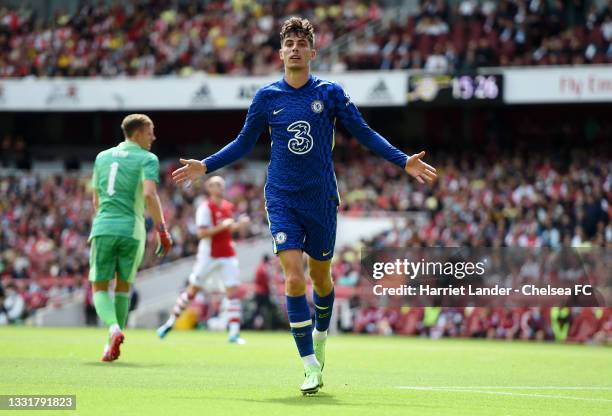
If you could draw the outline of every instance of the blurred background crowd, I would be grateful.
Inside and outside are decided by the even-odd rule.
[[[316,28],[316,46],[322,53],[317,69],[335,72],[356,69],[423,69],[442,72],[454,70],[467,71],[480,67],[495,66],[586,64],[612,63],[612,2],[580,0],[572,1],[515,0],[485,1],[470,0],[452,1],[439,0],[405,1],[345,0],[330,3],[322,0],[300,0],[257,2],[252,0],[175,1],[154,0],[127,3],[85,2],[74,11],[57,10],[44,16],[28,7],[0,8],[0,77],[97,77],[170,75],[189,75],[195,72],[214,74],[265,75],[278,71],[279,26],[287,15],[298,15],[309,18]],[[335,53],[327,53],[333,44]]]
[[[365,153],[336,164],[342,198],[341,213],[350,216],[375,215],[382,211],[400,214],[415,211],[426,213],[426,222],[420,225],[413,219],[397,219],[393,228],[374,237],[366,243],[370,247],[463,246],[482,247],[612,247],[611,201],[612,191],[612,163],[595,152],[577,150],[567,164],[540,154],[510,154],[494,158],[478,157],[451,158],[441,153],[433,159],[441,176],[433,187],[420,186],[393,166]],[[35,309],[89,289],[87,282],[89,246],[87,240],[93,214],[89,177],[77,173],[45,176],[21,172],[0,178],[0,188],[7,197],[0,200],[0,280],[7,290],[24,298],[21,313],[11,319],[22,318]],[[175,245],[165,262],[196,254],[197,243],[194,213],[203,193],[201,186],[176,188],[168,178],[173,165],[167,165],[159,192]],[[238,212],[248,214],[252,220],[250,227],[236,239],[269,235],[265,218],[262,183],[249,182],[242,173],[243,165],[224,172],[227,183],[226,197],[235,204]],[[338,286],[357,287],[361,284],[359,251],[363,242],[351,247],[339,247],[333,263],[332,274]],[[356,309],[350,329],[359,332],[380,332],[378,314],[392,313],[384,308],[354,300]],[[396,311],[388,318],[390,331],[404,333],[405,325]],[[143,268],[153,265],[156,259],[151,252],[156,244],[151,239]],[[278,280],[281,270],[275,265],[271,273]],[[273,285],[267,292],[271,294],[277,287]]]

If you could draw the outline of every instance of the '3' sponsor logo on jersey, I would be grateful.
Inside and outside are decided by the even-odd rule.
[[[292,138],[288,142],[288,148],[292,153],[300,155],[308,153],[313,147],[314,142],[313,138],[310,134],[311,128],[310,124],[306,121],[301,120],[292,123],[287,127],[287,131],[294,134]]]

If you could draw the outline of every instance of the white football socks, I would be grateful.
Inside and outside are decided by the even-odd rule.
[[[240,322],[230,322],[229,325],[229,336],[231,337],[238,336],[240,332]]]
[[[312,354],[302,357],[304,365],[304,367],[306,367],[310,365],[316,365],[320,367],[320,364],[316,358],[317,357],[313,354]]]
[[[313,340],[318,341],[323,341],[327,338],[328,332],[327,330],[323,331],[319,331],[315,328],[313,331],[312,336],[313,336]]]

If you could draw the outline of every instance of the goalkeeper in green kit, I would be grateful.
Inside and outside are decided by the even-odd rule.
[[[96,212],[89,239],[91,243],[89,280],[92,281],[94,306],[99,317],[109,328],[109,338],[104,350],[102,361],[108,362],[116,360],[120,354],[120,347],[125,337],[122,331],[126,325],[129,306],[129,291],[144,254],[146,235],[144,213],[145,204],[154,224],[158,237],[157,256],[165,256],[172,246],[172,240],[166,229],[161,205],[156,188],[159,181],[159,162],[157,157],[149,151],[155,138],[153,131],[154,125],[148,116],[141,114],[131,114],[124,118],[121,125],[125,140],[115,147],[100,152],[96,157],[92,180],[94,208]],[[114,300],[108,294],[109,282],[116,279]]]

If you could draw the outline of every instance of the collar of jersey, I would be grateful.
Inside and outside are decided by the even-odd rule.
[[[140,148],[140,144],[139,146],[137,143],[130,141],[125,140],[119,144],[119,147],[135,147]]]
[[[298,88],[295,88],[288,84],[283,74],[282,81],[283,85],[287,88],[291,90],[296,90],[294,91],[302,90],[309,87],[314,81],[314,76],[310,73],[308,81],[302,86]]]

